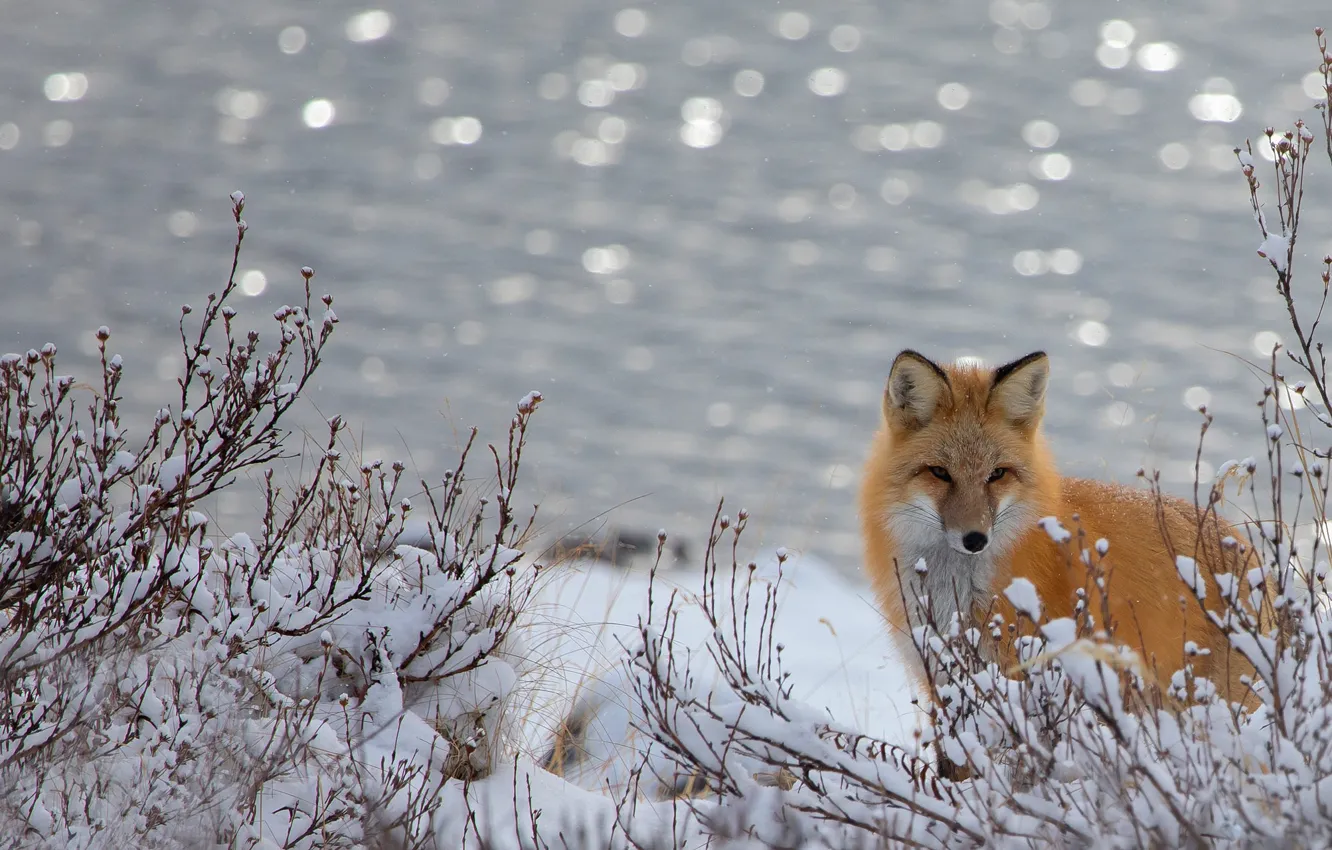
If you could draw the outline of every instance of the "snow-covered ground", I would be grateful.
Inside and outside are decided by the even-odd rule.
[[[650,573],[594,561],[575,561],[552,569],[528,615],[526,644],[543,671],[530,685],[523,707],[527,751],[539,755],[551,745],[552,730],[575,704],[592,709],[584,743],[589,759],[565,764],[563,778],[543,770],[532,757],[523,756],[467,789],[455,782],[446,787],[439,817],[441,839],[464,841],[464,824],[475,818],[482,834],[502,847],[522,847],[535,811],[545,836],[566,825],[583,825],[592,834],[608,835],[615,821],[648,845],[674,833],[681,846],[690,847],[706,840],[692,823],[688,802],[661,801],[652,778],[654,757],[647,741],[634,728],[639,716],[631,678],[624,663],[640,642],[639,621],[648,615]],[[908,744],[918,721],[908,674],[890,641],[868,585],[845,577],[827,562],[790,552],[782,569],[774,640],[784,645],[783,664],[794,682],[792,697],[823,711],[833,720],[891,742]],[[694,651],[695,669],[708,675],[705,650],[710,630],[695,601],[702,585],[702,573],[686,568],[659,571],[651,591],[657,624],[673,590],[677,592],[676,649]],[[756,582],[768,582],[777,576],[777,557],[771,550],[756,558]],[[632,774],[646,762],[631,815],[621,807]],[[761,606],[761,588],[750,597]],[[716,690],[725,699],[725,684]]]
[[[618,787],[643,757],[644,745],[633,729],[636,701],[622,662],[640,642],[638,623],[648,612],[649,573],[641,569],[628,570],[600,562],[583,561],[560,567],[549,576],[533,611],[533,647],[547,669],[528,726],[529,742],[539,750],[556,716],[568,709],[571,694],[593,709],[596,716],[587,733],[590,764],[570,766],[567,778],[585,788]],[[880,739],[906,746],[918,721],[908,674],[888,635],[867,583],[848,579],[829,564],[812,556],[788,553],[779,588],[775,641],[783,645],[783,667],[794,681],[793,698],[828,713],[829,718]],[[675,645],[703,654],[710,630],[694,601],[701,588],[701,573],[683,567],[659,571],[652,601],[658,623],[672,589],[677,591],[678,626]],[[777,576],[777,557],[771,550],[757,557],[757,581],[770,581]],[[754,591],[751,620],[757,620],[762,592]]]

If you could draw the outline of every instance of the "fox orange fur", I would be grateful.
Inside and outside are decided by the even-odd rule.
[[[1245,701],[1248,690],[1238,677],[1251,671],[1180,581],[1174,555],[1194,556],[1204,578],[1224,571],[1242,576],[1249,557],[1228,524],[1184,501],[1114,484],[1060,476],[1040,428],[1049,369],[1047,356],[1039,351],[996,369],[959,365],[940,366],[911,350],[900,353],[891,368],[883,403],[883,426],[874,439],[863,476],[859,503],[867,571],[896,640],[908,658],[919,661],[909,631],[923,620],[919,598],[923,596],[941,627],[957,612],[979,619],[993,610],[1014,624],[1016,613],[1002,593],[1017,576],[1033,582],[1047,618],[1072,616],[1076,591],[1089,583],[1078,549],[1106,538],[1107,595],[1114,641],[1134,650],[1161,682],[1188,663],[1232,700]],[[1071,544],[1057,544],[1037,522],[1052,516],[1075,535]],[[1097,629],[1104,629],[1097,590],[1088,589]],[[1185,658],[1186,640],[1211,653]],[[1208,580],[1208,600],[1219,606],[1216,585]]]

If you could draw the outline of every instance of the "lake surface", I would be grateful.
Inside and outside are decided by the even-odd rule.
[[[750,510],[753,542],[815,551],[848,571],[858,568],[853,491],[890,360],[908,345],[942,359],[968,355],[1001,362],[1043,347],[1054,360],[1047,424],[1064,470],[1130,481],[1139,465],[1157,466],[1177,491],[1191,481],[1200,401],[1218,415],[1203,466],[1262,450],[1250,361],[1286,331],[1231,149],[1267,126],[1313,117],[1314,24],[1332,24],[1323,3],[1160,2],[672,2],[631,6],[587,0],[303,4],[284,0],[165,4],[54,2],[5,4],[0,42],[0,351],[59,344],[64,371],[92,375],[93,329],[107,323],[125,360],[132,423],[171,399],[178,307],[221,285],[230,259],[229,192],[248,195],[241,317],[266,330],[273,309],[298,298],[300,265],[313,265],[343,320],[312,402],[349,419],[368,456],[402,458],[431,480],[449,466],[467,425],[498,441],[519,397],[535,388],[546,396],[531,437],[525,500],[541,501],[549,534],[592,520],[701,540],[719,497]],[[1332,251],[1327,205],[1310,207],[1304,245],[1312,258]],[[250,527],[241,490],[217,506],[223,531]],[[1329,171],[1321,161],[1309,190],[1326,200]]]

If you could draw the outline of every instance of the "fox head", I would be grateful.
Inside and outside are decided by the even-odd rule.
[[[919,553],[951,550],[966,556],[1002,550],[1033,526],[1052,490],[1053,465],[1040,432],[1049,368],[1047,355],[1039,351],[996,369],[958,365],[941,366],[912,350],[897,355],[890,372],[882,406],[889,452],[875,473],[888,479],[874,482],[885,497],[880,506],[900,545]]]

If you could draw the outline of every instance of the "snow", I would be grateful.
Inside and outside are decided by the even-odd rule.
[[[1075,622],[1068,618],[1058,618],[1042,625],[1039,629],[1047,642],[1048,650],[1058,652],[1075,641],[1077,631]]]
[[[57,505],[63,505],[71,508],[77,505],[82,494],[82,483],[78,477],[71,477],[65,481],[58,487],[55,500]]]
[[[463,846],[462,830],[479,829],[487,846],[500,850],[521,847],[538,817],[547,836],[567,826],[606,836],[613,827],[650,841],[672,833],[687,846],[703,846],[700,812],[719,811],[713,802],[664,801],[670,764],[643,738],[629,660],[641,637],[637,622],[649,612],[649,576],[599,563],[580,563],[552,568],[518,635],[497,652],[498,635],[482,621],[409,660],[419,636],[430,630],[442,610],[486,610],[481,600],[456,609],[467,586],[441,573],[435,553],[400,544],[369,597],[313,631],[302,633],[311,613],[304,598],[341,598],[352,581],[328,577],[320,551],[291,548],[262,576],[250,571],[259,553],[253,540],[238,534],[217,547],[171,551],[171,581],[203,630],[162,639],[108,682],[88,689],[89,700],[111,689],[134,707],[104,733],[132,744],[96,764],[121,794],[152,794],[151,772],[190,770],[176,755],[181,747],[234,747],[241,762],[262,761],[285,739],[320,754],[317,771],[269,776],[251,820],[237,820],[239,846],[267,846],[259,836],[298,834],[313,823],[322,803],[349,783],[377,805],[371,823],[391,824],[405,838],[433,835],[435,847]],[[782,696],[784,711],[805,730],[832,721],[908,746],[918,723],[904,666],[895,660],[869,587],[815,558],[784,551],[756,559],[753,575],[761,587],[781,576],[775,635],[803,706]],[[753,711],[701,667],[693,688],[700,695],[716,688],[718,724],[794,740],[847,769],[880,771],[873,760],[856,760],[810,732],[796,733]],[[570,708],[566,698],[540,703],[554,691],[574,692],[593,715],[587,742],[593,757],[560,779],[531,759],[548,742],[551,724]],[[462,729],[487,738],[505,734],[493,705],[522,720],[529,743],[475,782],[438,781],[469,743]],[[689,603],[700,590],[699,573],[683,569],[658,576],[650,602],[658,618],[669,594],[676,593],[684,614],[669,635],[676,652],[700,651],[713,630]],[[58,789],[25,783],[26,821],[54,846],[79,825],[51,813]],[[744,815],[765,835],[791,816],[774,792],[755,785],[746,792]],[[315,675],[334,658],[346,658],[368,677],[362,697],[348,696],[345,682]],[[205,688],[183,694],[171,683],[210,661],[226,671]],[[488,548],[473,563],[528,570],[517,551]],[[436,687],[407,686],[401,676],[472,668]],[[350,841],[359,827],[351,816],[324,821],[323,834]],[[134,828],[132,818],[88,846],[113,846]],[[232,687],[258,695],[276,714],[238,703]],[[147,590],[147,573],[124,579],[130,599]],[[885,774],[880,780],[906,795],[909,777]],[[642,783],[624,800],[635,768],[647,763]],[[172,797],[169,810],[185,825],[193,817]],[[720,727],[699,727],[698,741],[714,740]],[[167,827],[153,834],[170,844],[174,831]]]
[[[782,663],[795,685],[794,698],[865,734],[902,745],[909,743],[918,721],[912,699],[914,686],[890,641],[887,628],[867,583],[849,578],[817,557],[779,550],[757,560],[757,576],[767,581],[775,577],[780,553],[784,558],[774,638],[784,646]],[[589,759],[568,777],[583,788],[622,787],[648,749],[633,729],[639,718],[637,702],[621,661],[641,643],[637,620],[647,612],[648,575],[598,563],[575,563],[551,578],[539,596],[540,617],[551,623],[550,633],[532,642],[546,646],[556,684],[577,693],[584,711],[590,712]],[[689,599],[699,592],[699,575],[684,568],[660,573],[652,596],[657,619],[672,590]],[[694,606],[686,605],[673,639],[676,646],[702,652],[711,631]],[[551,719],[541,715],[531,733],[534,738],[548,737]],[[697,685],[704,690],[721,684],[714,668],[712,679],[701,678]]]
[[[1005,596],[1018,612],[1035,622],[1039,622],[1041,617],[1041,604],[1034,584],[1028,579],[1019,577],[1014,579],[1004,591]]]
[[[1269,261],[1278,272],[1285,272],[1287,268],[1287,263],[1290,246],[1290,240],[1288,235],[1275,232],[1271,232],[1258,247],[1257,253]]]
[[[1063,526],[1057,517],[1049,516],[1040,519],[1038,522],[1041,527],[1051,539],[1056,543],[1064,543],[1072,539],[1072,534]]]
[[[530,413],[543,398],[542,394],[538,391],[533,390],[526,394],[519,402],[516,409],[521,413]]]
[[[1179,555],[1176,558],[1176,569],[1180,578],[1201,603],[1206,597],[1206,586],[1201,572],[1195,560],[1189,556]]]
[[[186,474],[188,468],[187,459],[183,454],[167,458],[162,462],[158,475],[158,485],[167,491],[175,488]]]

